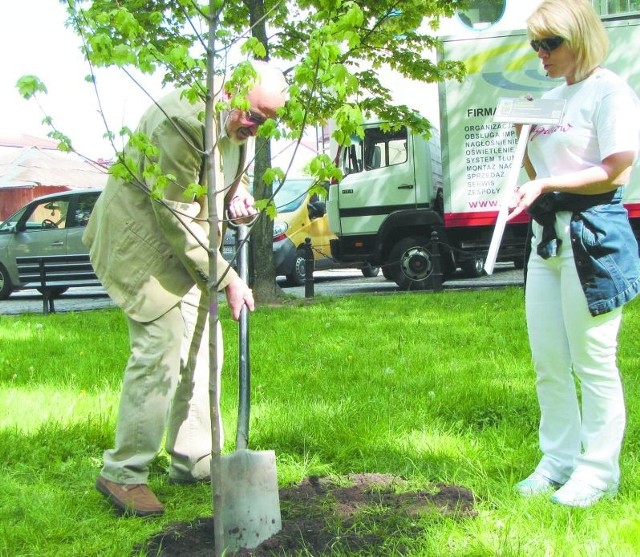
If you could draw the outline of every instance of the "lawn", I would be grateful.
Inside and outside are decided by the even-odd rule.
[[[569,509],[550,504],[545,498],[522,499],[513,492],[513,483],[529,474],[539,459],[537,433],[538,412],[525,326],[522,289],[367,295],[297,301],[284,306],[260,308],[251,315],[252,401],[250,448],[275,450],[280,486],[292,485],[311,475],[343,475],[351,473],[384,473],[405,478],[413,485],[426,488],[439,482],[464,486],[475,493],[476,518],[429,515],[418,519],[420,535],[398,532],[412,556],[631,556],[640,552],[640,416],[639,357],[640,303],[633,302],[625,309],[619,354],[628,405],[628,424],[622,459],[622,482],[619,497],[587,509]],[[170,486],[166,479],[167,457],[162,453],[154,464],[150,484],[167,508],[164,517],[154,519],[118,518],[93,486],[104,450],[111,446],[123,367],[129,354],[125,316],[117,309],[75,313],[0,317],[0,556],[125,556],[166,525],[212,515],[210,486]],[[223,373],[223,411],[229,452],[233,449],[236,408],[237,329],[223,309],[226,355]],[[378,548],[371,555],[393,555],[395,550]]]

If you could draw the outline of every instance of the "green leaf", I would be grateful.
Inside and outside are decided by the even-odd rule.
[[[277,213],[277,209],[272,199],[264,199],[260,200],[255,200],[255,207],[263,214],[267,215],[271,220],[275,219]]]
[[[119,160],[112,164],[109,168],[109,173],[119,180],[127,181],[130,177],[131,173],[125,163]]]
[[[31,75],[26,75],[19,78],[16,84],[20,95],[25,99],[29,99],[38,93],[47,93],[47,89],[45,85],[37,76]]]
[[[276,173],[274,168],[267,168],[263,174],[262,178],[264,183],[268,185],[272,184],[276,178]]]
[[[129,64],[133,64],[136,62],[136,58],[135,53],[132,49],[125,45],[116,45],[112,52],[113,62],[119,66],[124,66]]]
[[[245,41],[245,42],[241,47],[241,53],[246,56],[247,55],[258,59],[262,59],[266,57],[266,50],[264,45],[260,40],[255,37],[251,37]]]
[[[191,183],[184,189],[183,196],[186,200],[190,200],[203,197],[207,195],[207,190],[206,186],[196,183]]]
[[[69,152],[73,150],[70,138],[64,134],[57,130],[53,130],[46,135],[51,138],[59,142],[57,148],[62,151]]]

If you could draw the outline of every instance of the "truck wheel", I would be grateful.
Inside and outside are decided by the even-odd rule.
[[[380,269],[380,267],[374,266],[368,264],[361,268],[361,271],[364,277],[368,278],[372,278],[378,276]]]
[[[291,286],[300,286],[305,283],[306,275],[305,252],[301,249],[297,249],[294,265],[290,273],[286,275],[287,284]]]
[[[472,257],[461,262],[461,267],[466,276],[470,278],[478,278],[484,274],[484,267],[485,261],[484,257]]]
[[[394,272],[395,268],[392,264],[386,264],[382,266],[382,273],[385,279],[391,281],[395,281],[395,276]]]
[[[7,271],[4,266],[0,263],[0,300],[7,299],[13,291],[13,287]]]
[[[426,247],[427,241],[422,238],[407,237],[400,240],[392,249],[389,256],[392,275],[393,279],[401,290],[423,290],[428,288],[428,278],[431,274],[433,270],[433,263],[432,256]]]

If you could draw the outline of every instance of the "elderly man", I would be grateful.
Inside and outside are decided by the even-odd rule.
[[[208,386],[209,366],[208,343],[208,277],[209,273],[207,199],[187,193],[189,184],[206,184],[203,113],[204,102],[191,103],[178,90],[153,105],[142,117],[138,130],[148,136],[158,152],[152,153],[129,142],[124,153],[135,176],[124,180],[111,176],[94,209],[83,240],[89,248],[92,265],[110,296],[127,314],[131,352],[124,375],[114,447],[104,452],[104,464],[95,486],[121,512],[137,516],[160,515],[165,509],[147,485],[150,462],[157,456],[166,430],[165,448],[170,456],[169,482],[188,483],[208,479],[210,472],[211,434]],[[243,219],[255,213],[252,199],[243,182],[247,139],[256,135],[259,126],[284,105],[286,84],[283,74],[267,62],[253,62],[258,77],[247,94],[250,110],[229,109],[221,112],[214,118],[216,195],[217,214],[223,216],[225,208],[232,219]],[[233,318],[237,320],[244,303],[252,311],[255,303],[248,285],[230,268],[218,250],[217,257],[218,290],[224,290]],[[151,195],[155,164],[170,182],[158,190],[161,196]],[[222,346],[221,333],[218,329],[218,346]]]

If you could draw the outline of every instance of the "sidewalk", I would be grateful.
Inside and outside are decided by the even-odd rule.
[[[117,307],[102,288],[92,287],[84,288],[72,288],[55,300],[54,305],[56,313],[70,312],[110,308]],[[13,293],[7,300],[0,301],[0,315],[17,315],[29,313],[38,314],[43,314],[43,303],[42,296],[35,290],[24,290]]]
[[[333,296],[347,296],[353,294],[378,294],[399,292],[395,282],[385,280],[381,273],[378,277],[364,278],[358,269],[338,269],[327,271],[319,271],[314,274],[314,295]],[[85,288],[71,288],[54,302],[56,313],[75,312],[116,307],[103,289],[98,287],[89,287]],[[513,286],[522,286],[524,281],[523,271],[514,269],[511,264],[497,264],[495,272],[492,276],[486,276],[473,279],[460,276],[447,281],[443,285],[445,290],[483,288],[497,288]],[[42,314],[42,296],[35,290],[24,290],[13,293],[9,299],[0,301],[0,315],[18,315],[26,313]],[[305,298],[305,286],[283,288],[286,294],[301,298]],[[220,300],[224,302],[224,295],[220,293]]]
[[[76,287],[69,290],[54,300],[55,313],[76,312],[91,310],[115,308],[117,307],[101,287]],[[15,292],[6,300],[0,300],[0,316],[6,315],[43,314],[43,298],[37,290],[28,289]]]

